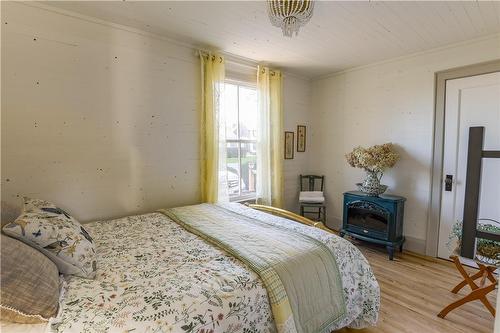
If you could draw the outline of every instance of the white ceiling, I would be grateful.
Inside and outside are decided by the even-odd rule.
[[[272,26],[268,20],[265,1],[187,1],[169,2],[141,1],[137,2],[66,1],[62,2],[47,2],[52,6],[158,34],[195,45],[214,47],[231,54],[268,63],[307,77],[313,77],[391,58],[405,55],[500,32],[500,2],[334,2],[316,1],[313,17],[308,24],[301,29],[297,37],[289,38],[283,37],[280,29]]]

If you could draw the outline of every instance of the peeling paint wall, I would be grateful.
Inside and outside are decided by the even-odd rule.
[[[54,202],[71,212],[78,220],[87,221],[152,211],[159,208],[197,203],[199,199],[199,118],[197,108],[199,104],[199,63],[192,49],[122,29],[60,14],[20,3],[2,2],[2,56],[1,189],[3,208],[12,213],[19,206],[23,195],[43,198]],[[308,81],[290,76],[285,78],[285,122],[287,130],[295,130],[297,123],[306,123],[308,109],[301,99],[309,96]],[[296,160],[285,161],[287,208],[296,209],[296,178],[306,163],[306,153],[296,153]]]

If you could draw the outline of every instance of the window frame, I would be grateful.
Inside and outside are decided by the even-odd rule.
[[[242,163],[241,148],[241,144],[244,143],[250,144],[254,143],[256,146],[258,140],[246,139],[241,139],[240,136],[240,87],[244,87],[248,88],[253,89],[257,92],[257,83],[239,80],[229,78],[225,78],[224,84],[229,84],[233,85],[237,87],[237,139],[226,139],[226,150],[228,143],[233,143],[237,144],[238,150],[238,175],[239,179],[238,194],[237,196],[231,196],[228,192],[229,202],[247,202],[256,200],[256,192],[251,193],[247,194],[242,194],[242,189],[243,179],[241,175]],[[229,191],[229,182],[227,182],[228,189]]]

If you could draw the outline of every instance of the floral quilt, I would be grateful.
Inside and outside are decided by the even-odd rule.
[[[94,239],[97,255],[97,271],[94,281],[73,276],[66,276],[66,287],[58,316],[50,320],[50,332],[163,332],[230,333],[235,332],[252,333],[276,331],[266,290],[260,278],[247,266],[228,254],[187,231],[161,213],[153,213],[107,221],[93,222],[84,226]],[[342,284],[348,314],[338,324],[338,328],[346,326],[358,328],[376,324],[380,300],[378,284],[367,261],[359,251],[349,242],[327,232],[254,210],[238,204],[224,204],[226,208],[257,219],[263,219],[306,234],[323,242],[334,254],[341,274]]]

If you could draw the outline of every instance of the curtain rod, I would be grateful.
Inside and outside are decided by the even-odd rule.
[[[254,70],[258,70],[259,63],[246,58],[237,56],[223,52],[217,52],[221,55],[225,57],[225,62],[230,63],[232,63],[239,66],[250,68]],[[202,49],[198,49],[196,54],[202,54],[207,56],[213,52],[206,50]],[[269,69],[271,76],[275,76],[278,71],[271,69]],[[262,64],[262,66],[268,67],[268,65],[266,64]]]
[[[240,57],[223,52],[217,52],[220,54],[224,57],[226,62],[245,67],[254,69],[256,70],[259,64],[257,62],[241,57]],[[199,55],[200,53],[204,55],[212,54],[213,52],[207,50],[201,49],[196,50],[196,55]]]

